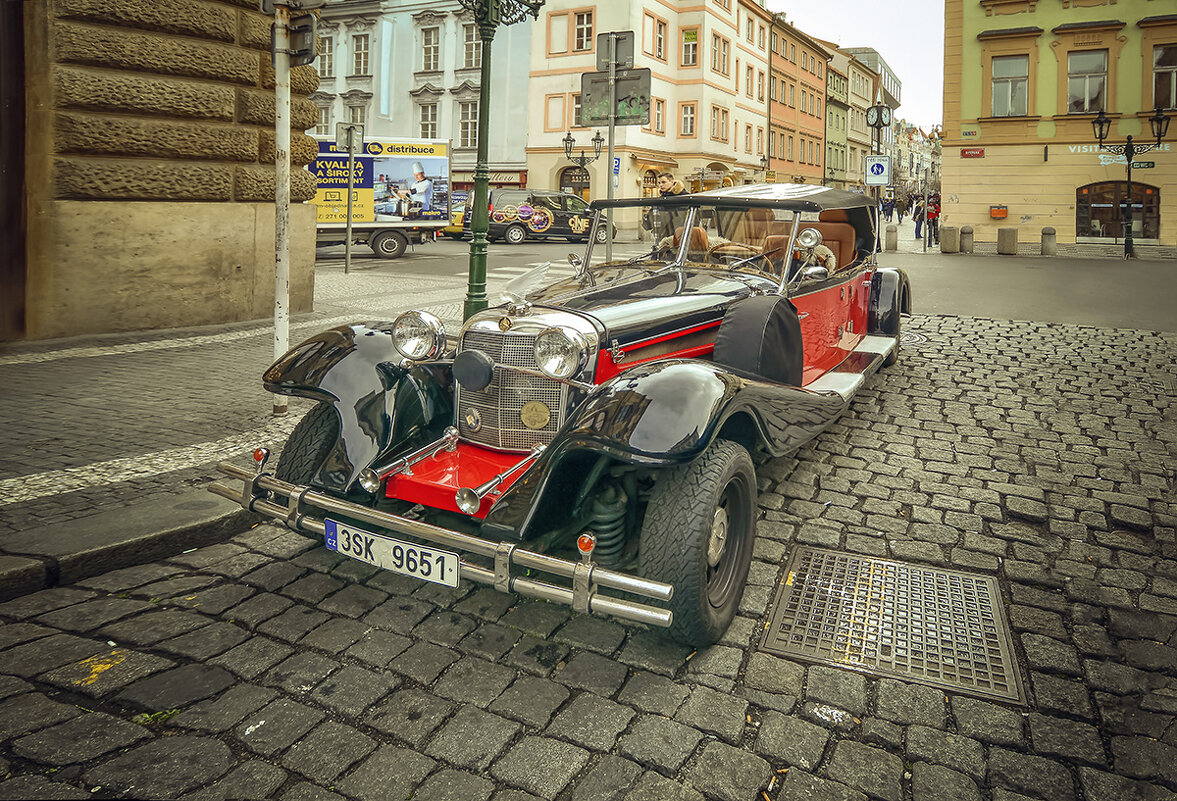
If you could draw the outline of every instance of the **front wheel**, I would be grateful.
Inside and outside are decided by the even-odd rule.
[[[406,237],[399,232],[391,231],[384,231],[375,235],[370,241],[370,246],[378,257],[393,259],[398,258],[406,252],[408,244]]]
[[[505,230],[504,237],[507,243],[514,245],[522,244],[526,238],[526,233],[523,227],[519,225],[512,225]]]
[[[716,440],[697,460],[659,475],[648,503],[639,546],[639,561],[645,577],[673,584],[671,636],[698,649],[718,641],[735,616],[748,575],[754,541],[757,491],[754,467],[746,448],[732,441]]]
[[[275,472],[275,478],[297,485],[308,485],[326,459],[334,443],[338,440],[340,425],[339,415],[331,404],[322,402],[312,408],[294,428],[280,454]]]
[[[595,242],[598,244],[604,244],[609,238],[608,227],[603,225],[598,227],[595,236]]]

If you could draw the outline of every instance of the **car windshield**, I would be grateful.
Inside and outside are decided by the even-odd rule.
[[[629,206],[623,204],[612,207],[614,228],[638,226],[643,233],[638,247],[624,247],[624,258],[618,254],[619,244],[614,245],[613,259],[607,259],[605,245],[590,243],[586,262],[594,268],[620,263],[664,266],[687,265],[728,270],[743,270],[781,277],[796,212],[786,209],[764,207],[726,206],[714,203],[695,206],[662,207],[637,204]],[[803,220],[810,217],[816,223],[817,214],[796,215]],[[635,250],[642,251],[635,255],[629,255]]]

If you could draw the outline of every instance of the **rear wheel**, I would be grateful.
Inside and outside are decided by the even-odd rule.
[[[522,244],[526,238],[526,232],[522,225],[513,225],[508,227],[504,233],[504,238],[507,243],[514,245]]]
[[[609,238],[608,227],[604,225],[598,226],[595,236],[595,242],[599,244],[604,244]]]
[[[393,259],[398,258],[406,252],[408,244],[407,238],[399,232],[391,231],[384,231],[375,235],[369,243],[375,254],[379,257]]]
[[[900,355],[900,347],[902,336],[902,312],[904,305],[902,295],[899,295],[895,311],[896,324],[894,336],[895,340],[893,349],[883,362],[883,367],[890,367],[898,362]]]
[[[670,635],[698,649],[718,641],[735,616],[746,582],[753,548],[757,492],[754,468],[747,450],[738,443],[718,439],[694,462],[666,472],[657,479],[648,504],[639,545],[639,561],[645,577],[673,584],[675,593],[670,603],[673,617]]]
[[[280,454],[275,474],[278,479],[294,484],[307,485],[318,471],[339,436],[339,415],[330,404],[322,402],[312,408],[294,428]]]

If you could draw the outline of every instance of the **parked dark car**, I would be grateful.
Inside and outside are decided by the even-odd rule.
[[[645,255],[605,263],[590,240],[583,258],[570,256],[576,275],[550,283],[524,275],[503,304],[472,315],[451,340],[439,319],[425,311],[407,312],[394,321],[342,325],[311,338],[278,360],[262,377],[267,390],[319,401],[294,429],[272,474],[265,471],[267,452],[258,452],[256,470],[221,465],[245,487],[216,484],[214,491],[323,540],[328,549],[393,572],[452,586],[468,580],[598,614],[663,626],[681,641],[700,647],[718,640],[736,613],[747,577],[758,520],[756,457],[790,454],[838,419],[873,371],[898,359],[902,315],[911,310],[910,284],[902,271],[879,267],[875,260],[877,210],[864,195],[809,185],[766,184],[662,198],[595,202],[592,234],[604,227],[603,208],[635,218],[647,211],[668,234]]]
[[[563,238],[576,242],[587,241],[593,216],[588,203],[576,195],[546,190],[504,189],[491,189],[489,200],[488,239],[493,242],[502,239],[510,244],[520,244],[528,240]],[[470,236],[473,214],[467,212],[463,221],[463,236]],[[598,242],[605,242],[606,227],[598,230]]]

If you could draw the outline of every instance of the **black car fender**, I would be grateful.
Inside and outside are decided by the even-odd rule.
[[[717,364],[695,360],[674,359],[638,365],[595,388],[572,414],[548,448],[525,477],[504,493],[485,520],[502,534],[511,532],[526,539],[532,519],[551,503],[567,503],[563,493],[550,491],[549,484],[560,474],[563,460],[579,460],[571,474],[582,477],[584,461],[604,454],[616,462],[654,468],[670,467],[696,459],[717,437],[732,438],[751,450],[760,446],[776,456],[792,452],[821,432],[843,412],[848,402],[836,394],[814,393],[791,385],[773,383]]]
[[[433,424],[452,418],[452,378],[448,369],[400,366],[401,357],[393,346],[388,324],[361,323],[341,326],[319,333],[292,349],[265,371],[262,381],[267,391],[332,403],[340,418],[339,438],[311,483],[330,491],[345,493],[352,487],[360,472],[389,450],[404,445]]]
[[[901,332],[900,315],[911,313],[911,294],[909,280],[904,270],[893,268],[879,268],[874,272],[871,282],[868,316],[868,333],[874,335],[896,336]]]

